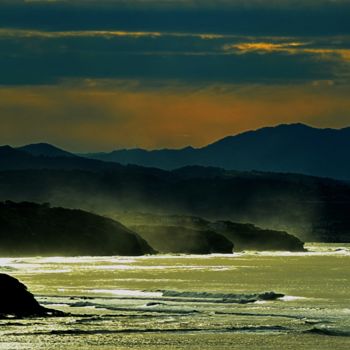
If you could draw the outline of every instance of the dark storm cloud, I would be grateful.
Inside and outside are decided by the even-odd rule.
[[[334,66],[340,63],[318,58],[320,54],[310,43],[307,47],[309,53],[302,45],[296,53],[289,54],[286,39],[277,41],[265,55],[263,49],[254,50],[254,44],[258,39],[239,37],[215,37],[209,39],[205,36],[181,35],[174,35],[122,33],[68,32],[53,33],[7,30],[0,33],[0,85],[21,84],[34,84],[53,83],[63,79],[72,78],[162,80],[180,80],[190,84],[201,83],[244,83],[251,82],[268,83],[331,79],[335,76]],[[244,45],[248,45],[248,49],[243,51]],[[262,41],[273,40],[264,37]]]
[[[33,84],[52,84],[64,79],[90,78],[95,79],[178,80],[189,84],[206,83],[285,83],[302,81],[347,79],[349,68],[348,52],[350,32],[350,6],[348,1],[311,0],[307,1],[291,0],[230,0],[197,1],[191,0],[98,0],[36,1],[0,0],[0,85]]]
[[[1,1],[0,6],[0,25],[4,27],[33,28],[51,30],[109,30],[113,29],[124,30],[151,31],[207,32],[224,33],[234,33],[254,35],[338,35],[350,33],[350,24],[349,20],[350,4],[346,1],[299,1],[295,0],[283,1],[161,1],[137,1],[133,0],[123,1],[17,1]]]

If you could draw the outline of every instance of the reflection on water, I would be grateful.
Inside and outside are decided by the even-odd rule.
[[[128,349],[132,348],[155,349],[263,349],[349,349],[350,340],[350,245],[336,245],[314,244],[308,246],[309,253],[263,252],[248,252],[231,255],[187,256],[99,257],[76,257],[68,258],[52,257],[0,258],[0,271],[11,274],[25,283],[41,303],[71,313],[68,317],[46,319],[38,318],[26,320],[10,319],[0,319],[0,349]]]

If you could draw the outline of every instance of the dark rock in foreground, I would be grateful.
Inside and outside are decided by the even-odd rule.
[[[0,204],[0,256],[47,255],[72,256],[79,255],[128,255],[133,256],[154,253],[153,249],[138,235],[114,220],[80,210],[74,210],[62,208],[50,208],[49,206],[26,202],[18,203],[8,201]]]
[[[13,277],[6,274],[0,274],[0,316],[30,317],[63,316],[67,314],[56,310],[46,308],[42,306],[37,302],[32,294],[28,291],[26,286]]]
[[[141,225],[139,226],[132,226],[132,229],[139,233],[154,248],[161,253],[171,253],[194,254],[226,253],[233,253],[233,243],[223,236],[215,232],[208,230],[197,230],[189,228],[176,226],[146,225]]]

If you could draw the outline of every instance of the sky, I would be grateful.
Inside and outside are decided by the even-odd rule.
[[[350,0],[108,0],[0,0],[0,144],[20,145],[37,142],[48,142],[72,151],[105,151],[123,148],[180,148],[189,145],[200,147],[228,135],[233,135],[246,130],[284,123],[302,122],[317,127],[343,128],[350,125]]]

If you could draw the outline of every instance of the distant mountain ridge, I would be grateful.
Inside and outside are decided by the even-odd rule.
[[[125,149],[104,153],[75,154],[47,143],[31,144],[16,148],[8,146],[0,146],[0,170],[14,169],[57,168],[92,170],[114,169],[123,165],[132,165],[169,170],[179,169],[185,167],[202,167],[221,168],[225,170],[274,172],[281,173],[297,173],[320,177],[327,177],[350,181],[350,127],[339,129],[320,129],[300,124],[282,124],[275,127],[266,127],[253,131],[249,131],[233,136],[229,136],[201,148],[188,147],[180,149],[162,149],[158,150],[130,149]],[[197,175],[202,170],[197,168]]]
[[[35,144],[31,144],[19,147],[17,147],[17,150],[22,151],[24,151],[34,156],[58,157],[78,157],[74,154],[47,143],[37,143]]]
[[[202,148],[196,148],[188,147],[176,150],[166,149],[149,151],[141,149],[117,150],[110,153],[95,153],[85,154],[86,157],[112,162],[117,162],[123,164],[134,164],[149,167],[156,167],[161,169],[168,170],[194,165],[224,168],[228,170],[249,171],[254,170],[261,171],[291,173],[298,173],[315,176],[328,177],[350,180],[350,127],[339,129],[320,129],[298,123],[300,124],[284,124],[273,127],[267,127],[253,131],[249,131],[233,136],[229,136]]]
[[[45,169],[88,170],[95,171],[113,169],[118,169],[121,165],[114,162],[106,162],[94,159],[89,159],[77,156],[68,152],[59,149],[54,146],[46,144],[37,144],[35,145],[29,145],[18,148],[14,148],[10,146],[0,146],[0,171],[5,170]]]

